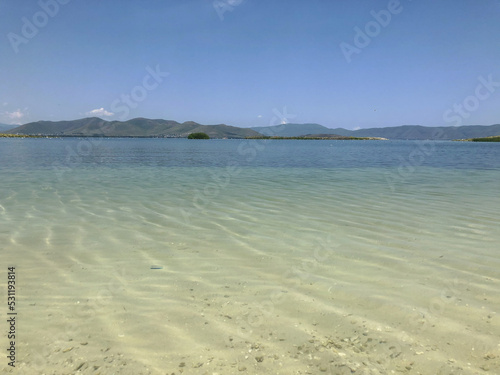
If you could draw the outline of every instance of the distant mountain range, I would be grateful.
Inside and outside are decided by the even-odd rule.
[[[190,133],[203,132],[213,138],[242,138],[259,136],[260,134],[248,128],[240,128],[223,124],[217,125],[202,125],[192,121],[181,123],[169,120],[137,118],[126,121],[106,121],[96,117],[67,121],[60,121],[56,122],[46,121],[41,121],[28,123],[6,132],[12,134],[41,135],[74,136],[93,136],[116,137],[187,137]]]
[[[19,126],[20,125],[11,125],[0,123],[0,132],[4,132],[5,131],[10,130]]]
[[[287,124],[265,127],[240,128],[223,124],[215,125],[203,125],[190,121],[182,123],[170,120],[137,118],[126,121],[108,121],[95,117],[69,121],[41,121],[29,123],[13,128],[2,130],[2,132],[10,134],[73,136],[135,137],[187,137],[190,133],[203,132],[207,134],[212,138],[236,138],[257,137],[261,135],[283,137],[293,137],[323,135],[334,135],[346,137],[378,137],[397,140],[421,140],[432,139],[445,140],[478,138],[500,135],[500,124],[486,126],[478,125],[454,127],[427,127],[416,125],[350,130],[339,128],[332,129],[318,124]]]
[[[477,125],[454,127],[426,127],[418,125],[408,125],[392,127],[362,129],[356,130],[349,130],[341,128],[330,129],[318,124],[296,124],[291,123],[287,124],[267,127],[252,127],[251,129],[265,135],[291,137],[313,134],[334,134],[342,136],[359,137],[379,137],[397,140],[425,140],[429,139],[446,140],[476,138],[500,135],[500,124],[487,126]]]

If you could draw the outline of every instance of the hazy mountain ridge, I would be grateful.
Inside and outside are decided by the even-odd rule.
[[[95,117],[68,121],[60,121],[56,122],[48,121],[41,121],[25,124],[5,132],[11,134],[42,135],[77,136],[131,137],[187,137],[190,133],[197,132],[203,132],[207,134],[212,138],[242,138],[254,136],[259,136],[260,134],[248,128],[239,128],[223,124],[215,125],[202,125],[191,121],[180,123],[170,120],[156,119],[136,118],[126,121],[108,121]]]
[[[360,137],[379,137],[397,140],[425,140],[429,139],[440,140],[445,140],[462,139],[484,137],[500,135],[500,124],[486,126],[480,125],[475,125],[455,127],[428,127],[417,125],[407,125],[392,127],[374,128],[354,130],[349,130],[341,128],[331,129],[318,124],[293,124],[292,123],[266,127],[252,127],[252,129],[265,135],[272,135],[288,137],[292,137],[310,134],[335,134],[343,136]]]
[[[4,132],[12,129],[19,126],[20,125],[11,125],[0,123],[0,132]]]

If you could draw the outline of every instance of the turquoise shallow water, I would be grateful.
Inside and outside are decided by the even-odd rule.
[[[21,286],[20,308],[24,313],[24,330],[35,329],[42,334],[20,343],[26,354],[19,359],[27,371],[36,366],[74,370],[62,354],[69,341],[90,341],[77,352],[91,357],[110,346],[136,361],[136,367],[145,366],[153,373],[185,363],[195,371],[231,372],[234,363],[266,374],[325,367],[333,374],[357,363],[375,374],[407,367],[429,374],[442,369],[472,373],[482,366],[498,365],[488,353],[498,354],[500,265],[499,243],[500,237],[500,149],[499,144],[450,142],[334,141],[276,141],[144,139],[0,139],[1,196],[0,201],[0,246],[5,264],[17,265]],[[354,345],[329,348],[328,340],[349,340],[362,334],[372,338],[360,353]],[[263,351],[266,361],[247,360],[248,350]],[[305,344],[315,346],[315,355],[297,349]],[[198,368],[199,352],[206,353]]]

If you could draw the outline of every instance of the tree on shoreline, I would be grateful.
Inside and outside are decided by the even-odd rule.
[[[197,132],[199,133],[192,133],[188,135],[188,139],[210,139],[210,138],[207,134],[202,132]]]

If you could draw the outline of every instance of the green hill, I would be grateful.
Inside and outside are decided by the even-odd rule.
[[[7,131],[4,133],[16,134],[39,135],[76,136],[130,137],[186,137],[191,133],[202,132],[208,134],[210,138],[241,138],[259,136],[260,134],[248,128],[240,128],[222,124],[218,125],[202,125],[192,121],[181,123],[169,120],[155,119],[137,118],[126,121],[106,121],[96,117],[69,121],[60,121],[56,122],[46,121],[41,121],[29,123]]]

